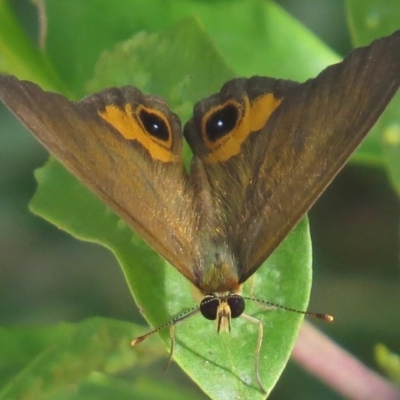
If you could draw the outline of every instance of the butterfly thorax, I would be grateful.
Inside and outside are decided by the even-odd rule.
[[[204,251],[200,253],[204,255],[198,261],[196,270],[197,286],[203,294],[228,292],[231,293],[237,293],[240,287],[238,274],[237,261],[234,255],[225,243],[216,243],[211,241],[204,247]]]

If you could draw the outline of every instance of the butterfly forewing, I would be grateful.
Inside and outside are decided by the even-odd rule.
[[[46,147],[72,172],[92,189],[136,231],[192,282],[206,292],[214,290],[234,290],[253,273],[278,245],[315,201],[373,125],[400,85],[400,30],[391,36],[375,41],[370,46],[354,50],[343,62],[328,68],[317,77],[302,84],[269,78],[236,79],[225,84],[220,93],[198,103],[195,107],[193,119],[186,124],[185,133],[194,154],[190,176],[186,173],[182,159],[182,142],[180,122],[159,97],[143,95],[136,87],[109,89],[91,96],[80,102],[71,102],[62,96],[44,91],[32,83],[20,81],[12,77],[0,76],[0,97]]]
[[[373,42],[370,46],[354,50],[344,61],[328,68],[315,78],[301,84],[285,81],[256,77],[247,81],[241,80],[227,83],[219,94],[203,101],[196,109],[193,120],[186,125],[185,132],[195,154],[195,163],[201,163],[211,184],[218,230],[224,233],[238,261],[238,273],[241,282],[245,281],[273,251],[315,201],[360,143],[396,92],[400,84],[400,31],[390,36]],[[265,124],[248,132],[236,155],[234,143],[220,141],[219,132],[207,134],[207,126],[202,122],[218,103],[224,103],[232,85],[241,88],[244,107],[249,108],[249,121],[257,120],[262,112],[266,117]],[[217,150],[225,147],[219,160],[211,157]],[[236,125],[242,124],[243,118],[239,117]],[[237,142],[242,141],[239,128]],[[228,128],[231,123],[228,106]],[[262,96],[269,101],[258,101]],[[232,156],[223,158],[230,151]]]
[[[195,201],[182,160],[182,140],[179,119],[171,113],[162,100],[152,96],[145,96],[136,88],[109,89],[91,96],[79,102],[71,102],[61,95],[44,91],[32,83],[18,80],[14,77],[0,76],[0,98],[24,123],[27,127],[43,144],[52,153],[75,175],[95,192],[156,250],[184,274],[190,281],[194,279],[191,271],[193,242],[196,229],[196,216],[193,210]],[[128,137],[139,126],[131,120],[137,106],[144,106],[143,117],[151,127],[154,123],[150,111],[158,112],[164,116],[168,130],[160,133],[154,141],[145,136],[140,138],[144,144]],[[153,150],[151,157],[145,145]]]

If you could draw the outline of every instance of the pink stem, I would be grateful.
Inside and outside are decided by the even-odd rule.
[[[393,400],[400,400],[400,393],[398,389],[388,381],[376,373],[365,366],[359,361],[315,328],[309,322],[304,322],[292,355],[294,361],[300,365],[306,370],[320,379],[346,398],[353,400],[374,400],[378,399]]]

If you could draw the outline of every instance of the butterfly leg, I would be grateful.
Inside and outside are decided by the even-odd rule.
[[[256,347],[255,354],[255,374],[258,385],[260,389],[263,393],[268,394],[267,390],[264,387],[260,376],[259,365],[260,353],[263,340],[263,336],[264,334],[262,321],[257,318],[251,316],[246,314],[242,314],[241,317],[252,323],[254,323],[258,325],[258,334]]]

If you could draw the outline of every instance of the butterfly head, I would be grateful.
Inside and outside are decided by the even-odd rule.
[[[230,323],[232,318],[237,318],[244,312],[245,304],[243,297],[238,294],[226,293],[213,293],[205,296],[200,304],[200,313],[207,319],[216,321],[218,332],[230,332]]]

